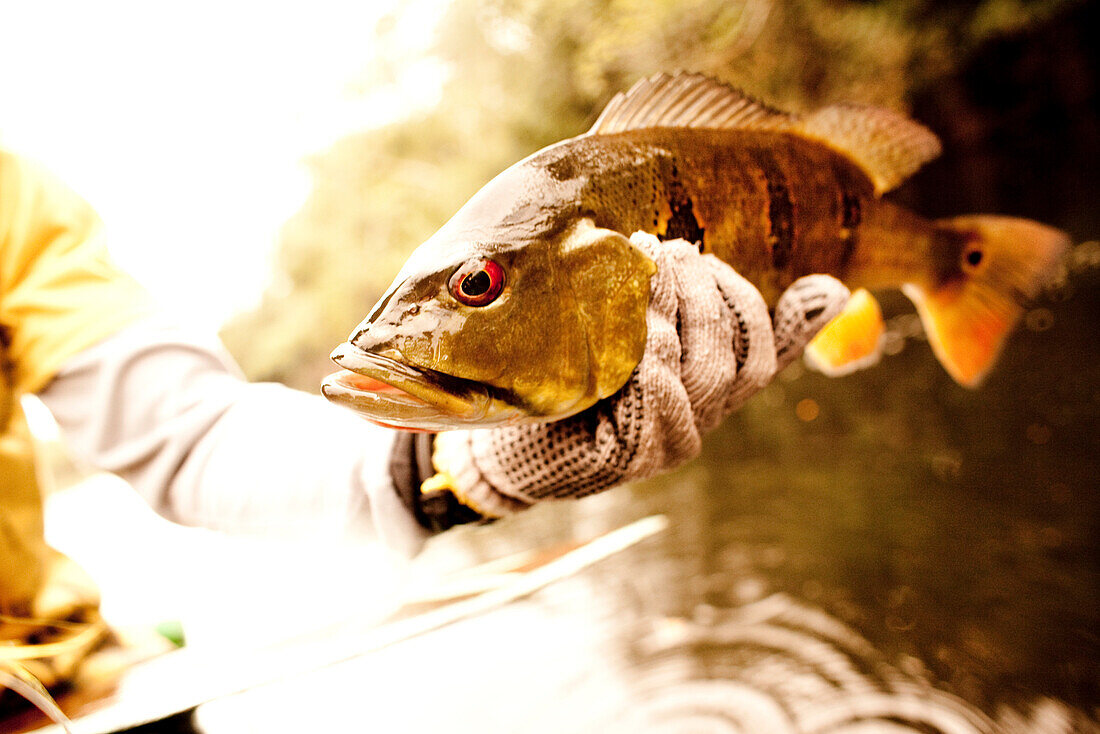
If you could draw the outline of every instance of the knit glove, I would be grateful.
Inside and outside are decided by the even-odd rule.
[[[644,356],[630,379],[616,394],[571,417],[548,424],[526,424],[493,429],[449,431],[433,436],[406,437],[397,443],[395,476],[429,477],[418,487],[396,485],[423,525],[439,530],[456,523],[511,514],[542,500],[584,497],[630,480],[651,476],[686,462],[700,452],[702,435],[715,427],[801,353],[807,342],[844,307],[850,292],[831,276],[813,275],[800,278],[781,295],[772,318],[758,290],[719,259],[682,240],[662,242],[651,235],[636,233],[630,240],[657,264],[646,318],[647,338]]]

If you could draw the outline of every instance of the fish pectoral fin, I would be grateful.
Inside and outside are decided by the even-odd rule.
[[[843,311],[824,327],[805,349],[804,358],[809,366],[829,376],[839,376],[872,366],[878,362],[881,355],[880,341],[885,330],[881,310],[875,298],[866,289],[859,289],[853,292]]]
[[[939,155],[941,147],[937,136],[922,125],[888,109],[860,105],[840,104],[820,109],[800,119],[796,127],[797,132],[825,143],[852,159],[872,180],[879,194],[895,188],[924,164]]]

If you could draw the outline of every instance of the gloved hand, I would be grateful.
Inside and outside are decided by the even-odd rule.
[[[661,242],[651,235],[637,233],[630,239],[657,263],[647,315],[647,340],[643,359],[626,385],[617,393],[581,413],[553,423],[446,432],[434,435],[405,436],[396,442],[392,472],[398,492],[425,526],[439,530],[457,523],[505,515],[523,509],[540,500],[583,497],[633,479],[651,476],[683,463],[700,453],[702,434],[714,428],[802,352],[808,341],[844,307],[850,292],[831,276],[811,275],[798,280],[781,295],[772,318],[758,289],[713,255],[701,255],[696,246],[681,240]]]

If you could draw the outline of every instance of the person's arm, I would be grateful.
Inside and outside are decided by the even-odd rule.
[[[0,150],[0,357],[7,360],[15,394],[38,393],[58,419],[74,452],[98,467],[115,471],[131,481],[156,510],[179,522],[233,530],[344,532],[356,524],[376,528],[386,544],[411,551],[424,534],[385,486],[391,434],[353,418],[321,399],[272,385],[250,385],[239,376],[217,341],[194,336],[164,319],[154,322],[155,304],[147,291],[110,259],[102,221],[86,201],[35,162]]]
[[[167,323],[144,321],[82,352],[66,364],[41,395],[80,456],[127,479],[157,511],[175,521],[219,530],[340,534],[365,525],[388,545],[412,554],[432,532],[521,510],[541,500],[577,498],[675,467],[698,453],[702,436],[770,380],[846,302],[848,290],[828,276],[810,276],[795,283],[780,300],[773,318],[755,288],[725,265],[687,243],[640,240],[659,265],[647,320],[649,335],[643,362],[620,393],[577,416],[551,424],[409,436],[375,426],[321,399],[274,384],[246,384],[216,340],[203,340]]]
[[[359,535],[363,529],[406,554],[417,551],[427,534],[400,503],[387,472],[394,432],[370,424],[320,398],[276,384],[245,382],[216,338],[202,338],[162,318],[144,320],[75,355],[39,395],[61,425],[67,443],[79,458],[124,477],[157,512],[178,523],[228,531],[286,535],[290,534]]]

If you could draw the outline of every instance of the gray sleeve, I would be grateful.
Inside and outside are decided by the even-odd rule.
[[[321,398],[275,384],[246,382],[216,338],[198,336],[162,318],[141,322],[84,351],[66,363],[55,378],[39,395],[60,424],[66,442],[76,457],[125,478],[157,512],[178,523],[240,533],[361,537],[364,532],[409,555],[418,550],[426,535],[396,497],[387,472],[392,432],[372,425]]]

